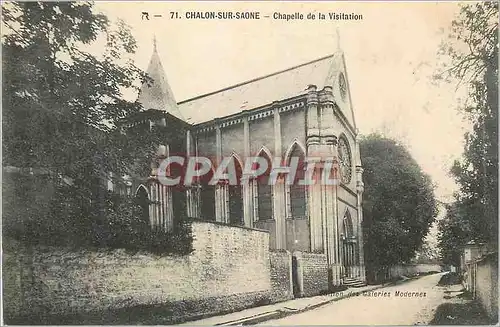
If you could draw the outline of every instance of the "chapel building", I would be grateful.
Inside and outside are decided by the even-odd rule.
[[[147,126],[161,125],[172,129],[179,136],[180,142],[166,142],[159,147],[157,160],[175,153],[184,153],[188,156],[201,156],[209,158],[217,165],[224,158],[233,157],[239,179],[243,176],[245,158],[259,156],[268,161],[270,168],[275,157],[279,157],[286,167],[292,157],[298,157],[301,163],[315,163],[314,178],[329,176],[338,179],[338,185],[323,185],[319,183],[312,185],[286,184],[284,180],[289,172],[286,168],[280,168],[277,184],[269,185],[266,176],[236,185],[222,182],[212,186],[203,179],[184,189],[166,186],[159,182],[157,174],[160,160],[154,161],[150,176],[146,178],[134,178],[132,193],[147,200],[145,215],[152,226],[171,229],[175,219],[183,213],[188,217],[249,228],[263,229],[269,232],[271,249],[320,253],[325,253],[330,271],[330,280],[333,285],[365,282],[362,228],[362,207],[363,183],[358,138],[344,54],[340,48],[333,54],[281,71],[183,101],[177,102],[170,87],[155,44],[147,72],[154,82],[142,85],[138,100],[148,113]],[[305,173],[302,168],[296,172],[296,180],[303,178]]]

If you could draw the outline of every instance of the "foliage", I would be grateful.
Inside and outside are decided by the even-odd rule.
[[[6,172],[5,169],[2,178],[2,234],[13,234],[19,236],[24,230],[23,222],[31,217],[49,216],[49,207],[47,199],[51,196],[52,191],[50,185],[50,179],[41,174],[35,178],[30,174],[28,170],[22,170],[19,172]]]
[[[149,222],[143,218],[141,206],[135,198],[120,195],[109,192],[102,194],[102,201],[96,204],[88,204],[79,202],[86,200],[74,201],[79,198],[73,193],[78,190],[67,185],[57,189],[49,205],[50,213],[48,217],[42,214],[36,219],[26,222],[22,233],[9,234],[26,245],[35,245],[39,244],[77,248],[94,248],[125,249],[132,252],[145,251],[160,255],[186,255],[192,252],[192,243],[193,239],[190,222],[184,217],[176,217],[174,229],[167,232],[157,229],[152,229]]]
[[[412,261],[415,263],[427,264],[432,263],[436,264],[440,263],[439,258],[440,255],[438,249],[434,246],[425,240],[424,241],[424,242],[420,249],[417,252],[415,257]]]
[[[176,219],[174,227],[172,231],[166,233],[158,230],[150,234],[148,244],[146,248],[149,252],[161,255],[166,253],[174,255],[186,255],[192,253],[193,249],[193,236],[190,222],[183,219]]]
[[[128,57],[136,51],[136,44],[128,26],[122,22],[112,25],[103,14],[94,13],[91,2],[9,2],[2,5],[4,34],[2,38],[3,94],[3,166],[44,168],[55,183],[62,177],[68,178],[76,190],[72,201],[84,205],[80,216],[86,213],[85,203],[100,201],[98,189],[111,170],[117,178],[129,172],[135,159],[150,156],[156,141],[124,135],[119,128],[120,121],[141,109],[140,104],[123,100],[123,90],[134,89],[134,83],[140,79],[147,79],[144,73],[136,67]],[[95,56],[81,49],[104,42],[102,53]]]
[[[137,46],[128,26],[121,21],[111,24],[105,15],[95,13],[91,2],[10,2],[2,5],[2,21],[4,32],[2,37],[3,95],[3,165],[45,171],[45,184],[55,187],[50,203],[40,201],[26,211],[22,202],[41,191],[28,182],[16,189],[15,197],[9,198],[9,219],[24,224],[23,228],[13,229],[14,235],[22,230],[26,233],[23,238],[32,242],[46,242],[56,244],[134,248],[153,248],[157,251],[167,251],[178,244],[167,244],[171,240],[180,241],[165,234],[161,240],[151,242],[151,234],[137,213],[138,207],[129,199],[125,200],[107,193],[104,182],[112,177],[116,185],[124,174],[148,176],[152,156],[160,141],[165,139],[165,128],[152,132],[148,129],[128,129],[125,134],[122,128],[125,120],[140,114],[141,104],[124,100],[123,91],[137,89],[134,82],[151,80],[129,60]],[[102,53],[94,55],[83,50],[102,43]]]
[[[465,134],[465,147],[461,160],[454,162],[451,172],[459,186],[459,191],[455,195],[455,202],[452,206],[446,220],[440,226],[440,244],[445,262],[456,262],[456,247],[463,245],[470,240],[497,243],[498,239],[498,2],[481,2],[463,6],[460,15],[453,23],[453,30],[448,41],[444,43],[442,54],[452,60],[440,75],[467,83],[470,87],[468,106],[461,109],[472,123],[472,130]],[[461,45],[467,50],[462,51]]]
[[[4,118],[4,164],[17,166],[38,167],[48,168],[51,172],[79,180],[80,175],[98,175],[111,170],[118,172],[124,168],[115,157],[119,151],[114,151],[118,135],[113,126],[118,120],[141,108],[137,105],[123,100],[121,89],[132,87],[133,81],[141,76],[141,71],[132,64],[118,65],[122,53],[130,54],[135,51],[136,45],[126,25],[121,22],[114,31],[105,16],[93,13],[90,3],[14,3],[4,5],[3,23],[9,28],[2,41],[5,93],[3,98]],[[102,60],[78,49],[80,44],[88,45],[97,39],[101,34],[105,34],[108,40]]]
[[[422,245],[425,237],[437,214],[436,203],[430,178],[422,172],[420,168],[404,147],[391,140],[375,134],[362,138],[360,144],[361,158],[363,163],[365,188],[363,203],[364,220],[363,224],[365,239],[365,260],[368,269],[373,268],[408,262]]]
[[[440,79],[458,78],[460,82],[473,82],[481,79],[488,69],[497,66],[498,50],[498,3],[491,1],[471,4],[463,5],[460,12],[460,17],[452,21],[452,31],[448,36],[448,40],[442,43],[439,52],[441,56],[451,59],[451,64],[442,63],[443,67],[433,76]]]
[[[463,207],[457,203],[454,203],[446,206],[446,215],[443,219],[439,221],[438,227],[440,232],[438,236],[439,247],[441,248],[440,254],[442,263],[452,265],[456,267],[460,267],[460,259],[462,251],[462,246],[468,242],[470,233],[468,226],[466,213],[463,211]]]

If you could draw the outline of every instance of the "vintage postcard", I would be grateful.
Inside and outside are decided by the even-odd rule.
[[[2,323],[8,325],[464,325],[497,324],[498,315],[498,2],[336,2],[204,1],[22,2],[4,1],[2,7]]]

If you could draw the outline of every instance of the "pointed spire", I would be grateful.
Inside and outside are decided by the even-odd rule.
[[[344,69],[343,66],[344,66],[343,59],[343,52],[341,48],[340,41],[340,31],[339,27],[336,27],[335,35],[336,39],[336,49],[332,57],[332,60],[328,74],[325,81],[325,85],[332,85],[333,82],[337,75]]]
[[[151,86],[144,82],[141,87],[137,101],[140,102],[145,110],[152,109],[165,111],[175,116],[180,119],[184,119],[178,107],[173,93],[169,84],[158,53],[157,48],[156,36],[154,34],[153,41],[153,52],[146,72],[153,81]]]

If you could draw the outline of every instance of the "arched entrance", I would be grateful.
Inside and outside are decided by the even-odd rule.
[[[143,221],[150,225],[149,208],[150,201],[149,196],[149,195],[145,186],[144,185],[140,185],[137,189],[135,194],[136,200],[139,205],[141,209],[141,213],[140,214]]]
[[[347,209],[343,218],[343,232],[341,236],[342,240],[342,245],[343,263],[345,270],[345,277],[353,277],[354,273],[353,269],[356,264],[356,238],[354,234],[352,219],[351,215],[349,210]]]

